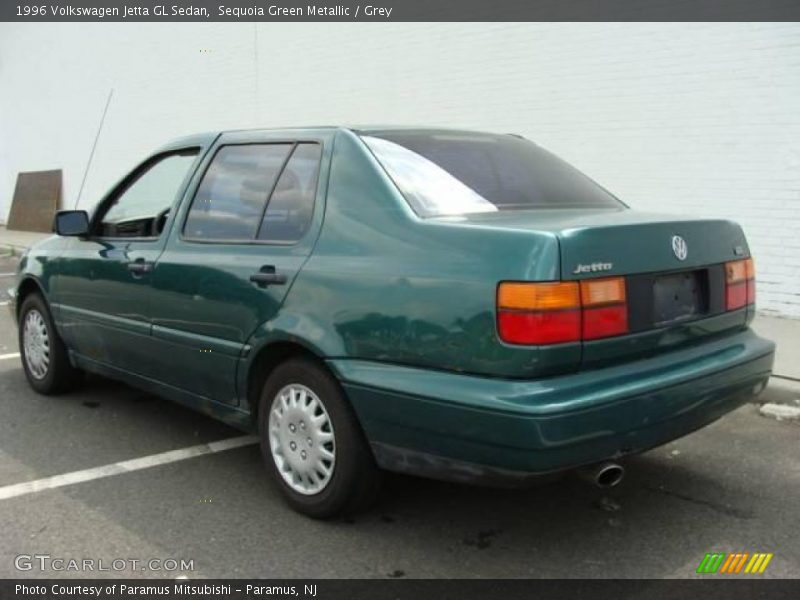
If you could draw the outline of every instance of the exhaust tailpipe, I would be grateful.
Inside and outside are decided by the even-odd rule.
[[[580,478],[600,488],[609,488],[618,485],[622,480],[626,470],[618,463],[611,461],[605,461],[603,462],[594,464],[579,468],[576,472]]]

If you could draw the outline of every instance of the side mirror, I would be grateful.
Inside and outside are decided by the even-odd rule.
[[[55,216],[54,227],[55,232],[61,236],[84,236],[88,234],[89,230],[89,222],[87,212],[83,210],[66,210],[62,211],[58,211]]]

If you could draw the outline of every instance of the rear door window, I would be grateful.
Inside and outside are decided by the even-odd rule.
[[[294,144],[279,144],[238,145],[224,146],[216,153],[197,190],[184,227],[184,236],[189,239],[225,241],[249,241],[255,239],[267,200],[292,149]]]
[[[314,208],[321,155],[321,144],[297,143],[257,144],[224,146],[216,153],[197,190],[183,230],[185,239],[203,241],[248,242],[252,241],[286,243],[299,240],[309,228]]]
[[[300,239],[309,227],[314,208],[321,154],[321,145],[312,143],[303,143],[297,145],[286,165],[269,200],[258,234],[258,240],[288,242]]]

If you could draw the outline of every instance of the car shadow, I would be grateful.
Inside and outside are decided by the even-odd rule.
[[[694,448],[691,458],[678,455],[673,444],[625,460],[626,476],[620,486],[601,490],[568,473],[559,479],[524,489],[494,489],[388,474],[376,506],[357,515],[325,521],[311,520],[292,511],[282,500],[278,486],[267,477],[257,445],[63,488],[58,491],[110,528],[132,536],[145,547],[166,548],[195,559],[202,577],[635,577],[693,576],[698,561],[732,530],[757,527],[757,491],[713,467],[703,454],[707,432],[687,437]],[[111,411],[117,427],[176,439],[200,443],[241,433],[185,408],[101,377],[91,377],[83,393],[64,396],[61,410],[93,415]],[[127,445],[132,437],[110,429],[104,432],[105,444]],[[69,514],[64,516],[62,530],[51,533],[62,540],[75,535]],[[295,559],[322,546],[325,550],[312,564]],[[25,461],[23,448],[11,448],[12,454]]]

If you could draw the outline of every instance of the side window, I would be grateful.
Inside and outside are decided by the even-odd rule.
[[[184,235],[189,239],[204,240],[247,241],[255,239],[267,199],[292,148],[293,144],[225,145],[215,155],[198,188],[184,226]]]
[[[96,219],[95,233],[103,237],[159,237],[179,189],[195,159],[199,149],[191,149],[161,156],[142,168],[134,177],[104,208],[104,213]]]
[[[301,143],[296,146],[281,175],[269,200],[266,211],[258,231],[257,239],[262,240],[287,242],[299,240],[309,227],[314,208],[321,155],[321,145],[313,143]]]

